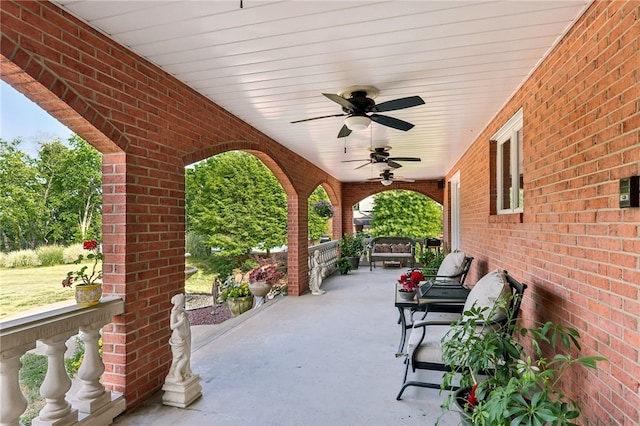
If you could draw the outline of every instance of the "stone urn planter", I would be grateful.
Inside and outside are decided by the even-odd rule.
[[[256,297],[263,297],[267,295],[272,288],[272,284],[266,281],[249,281],[249,288],[252,294]]]
[[[230,312],[234,317],[240,315],[245,312],[249,310],[253,307],[253,296],[248,296],[244,297],[228,297],[226,301]]]

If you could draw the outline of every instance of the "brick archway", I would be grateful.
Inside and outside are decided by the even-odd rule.
[[[343,208],[342,225],[342,229],[347,230],[351,230],[353,226],[353,213],[352,206],[367,197],[383,191],[394,190],[408,190],[416,192],[426,196],[432,199],[440,204],[444,204],[444,186],[441,180],[435,180],[431,181],[401,182],[395,182],[388,186],[384,186],[377,182],[344,183],[342,190],[342,202]]]
[[[338,200],[342,184],[316,166],[234,116],[163,71],[49,2],[5,2],[2,7],[3,34],[0,55],[2,78],[103,153],[103,247],[106,258],[104,269],[105,293],[123,297],[126,311],[104,330],[105,386],[124,394],[130,409],[161,387],[170,364],[168,315],[171,296],[184,290],[184,237],[185,231],[184,166],[219,152],[237,149],[250,151],[262,159],[278,178],[287,192],[289,209],[289,295],[300,295],[308,289],[307,195],[321,182],[327,183]],[[29,22],[29,32],[24,31],[24,22]]]

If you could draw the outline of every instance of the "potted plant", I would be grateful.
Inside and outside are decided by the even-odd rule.
[[[69,271],[66,277],[62,282],[62,287],[70,287],[76,282],[76,291],[75,295],[78,306],[91,306],[99,303],[100,298],[102,294],[102,270],[98,263],[104,261],[104,255],[100,252],[98,243],[95,239],[83,242],[83,249],[90,252],[86,255],[86,259],[93,261],[91,266],[90,275],[87,271],[90,265],[84,265],[77,271]],[[79,264],[85,260],[85,255],[80,254],[74,263]]]
[[[281,275],[277,270],[277,265],[272,264],[260,266],[249,272],[249,287],[253,295],[259,297],[264,297],[270,290],[273,284],[280,279]]]
[[[509,318],[500,326],[491,325],[485,318],[495,318],[493,313],[473,307],[450,329],[443,339],[443,361],[452,370],[444,374],[440,390],[451,390],[453,376],[460,373],[460,390],[450,394],[443,404],[445,410],[456,406],[466,424],[493,425],[546,425],[573,425],[572,421],[580,415],[578,404],[562,392],[560,385],[564,376],[574,364],[596,369],[596,362],[607,359],[597,356],[574,357],[580,349],[579,340],[580,336],[577,330],[548,322],[529,328],[517,326],[513,318]],[[533,358],[527,355],[524,345],[533,349]],[[546,347],[552,354],[550,358],[542,348]]]
[[[400,285],[398,292],[400,293],[400,297],[405,300],[412,300],[415,296],[416,292],[419,287],[421,281],[424,281],[424,275],[420,271],[416,270],[411,270],[406,273],[401,275],[398,281]]]
[[[334,213],[333,208],[330,202],[323,200],[317,202],[312,204],[312,206],[317,215],[323,218],[328,219],[332,217]]]
[[[336,259],[336,267],[337,265],[339,271],[342,275],[346,275],[352,269],[352,265],[348,258],[344,257],[343,257]]]
[[[422,265],[423,268],[426,275],[436,275],[437,272],[444,259],[449,252],[445,250],[441,250],[437,252],[429,250],[427,250],[420,256],[419,261]]]
[[[364,234],[360,232],[355,234],[345,233],[339,242],[341,256],[348,258],[352,265],[352,269],[358,269],[360,257],[365,253]]]
[[[221,289],[219,300],[227,303],[229,310],[233,316],[239,315],[249,310],[253,307],[253,297],[250,291],[248,282],[244,281],[236,282],[232,274],[220,285]]]

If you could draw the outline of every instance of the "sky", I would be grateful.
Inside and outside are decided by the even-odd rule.
[[[47,141],[58,138],[65,141],[71,136],[73,132],[12,87],[3,81],[0,81],[0,138],[10,142],[19,137],[23,140],[19,148],[33,158],[38,154],[38,141]]]

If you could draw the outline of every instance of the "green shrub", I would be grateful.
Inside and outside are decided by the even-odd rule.
[[[37,254],[35,250],[20,250],[18,251],[14,251],[7,254],[4,261],[7,268],[26,267],[31,267],[40,266],[40,261]]]
[[[0,253],[0,267],[5,267],[6,269],[6,261],[7,255],[5,253],[1,252]]]
[[[51,245],[47,246],[41,246],[36,250],[41,266],[52,266],[62,264],[64,263],[63,257],[63,253],[64,247],[57,245]]]
[[[192,255],[192,256],[201,257],[207,256],[209,249],[204,237],[200,235],[194,233],[188,232],[186,235],[186,252]]]
[[[27,409],[20,418],[20,423],[26,426],[31,425],[32,419],[38,416],[40,410],[44,407],[45,403],[44,399],[40,396],[39,391],[41,385],[44,379],[47,369],[47,356],[28,353],[21,357],[22,367],[19,372],[20,387],[28,402]]]
[[[77,260],[80,255],[86,255],[86,250],[83,249],[83,244],[79,243],[78,244],[74,244],[63,249],[63,264],[72,264]]]
[[[244,262],[241,266],[241,268],[240,268],[242,272],[246,272],[250,271],[261,265],[256,260],[252,259],[248,259],[244,261]]]

